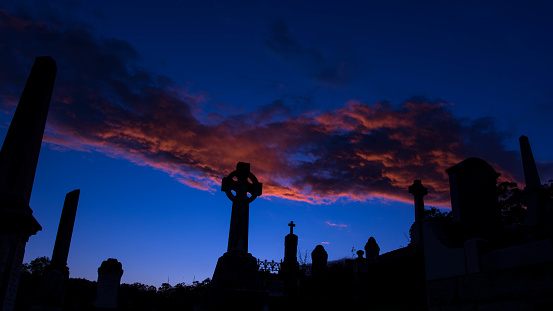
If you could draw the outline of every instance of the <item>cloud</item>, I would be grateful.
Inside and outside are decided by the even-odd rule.
[[[212,192],[219,187],[222,178],[232,171],[238,161],[251,163],[252,171],[263,184],[263,197],[278,197],[318,204],[332,203],[338,200],[366,201],[377,198],[413,202],[406,188],[419,178],[429,190],[428,204],[447,205],[449,200],[449,186],[445,169],[471,156],[481,157],[488,161],[507,179],[520,181],[520,160],[517,152],[507,151],[503,143],[508,137],[497,130],[491,117],[472,120],[455,118],[444,102],[418,98],[397,104],[385,102],[368,103],[352,99],[337,109],[314,115],[293,106],[304,101],[300,98],[281,98],[252,112],[233,115],[222,114],[201,122],[194,112],[199,101],[207,100],[205,94],[190,94],[166,77],[160,76],[139,66],[139,55],[128,42],[96,36],[89,28],[70,23],[54,24],[0,10],[0,79],[0,108],[10,110],[19,97],[35,55],[51,55],[58,63],[58,72],[44,141],[58,148],[99,152],[166,172],[187,186]],[[296,41],[282,30],[274,49],[292,55],[301,51]]]
[[[349,227],[348,225],[344,224],[339,224],[333,223],[329,221],[326,221],[325,224],[326,224],[333,227],[344,228]]]
[[[330,244],[330,242],[321,242],[321,244],[325,244],[326,245]]]
[[[324,50],[316,47],[306,47],[295,38],[284,22],[279,21],[272,24],[269,30],[269,35],[264,44],[267,49],[287,63],[302,70],[309,78],[324,85],[337,86],[349,85],[356,76],[356,64],[351,52],[341,53],[333,52],[329,49]]]

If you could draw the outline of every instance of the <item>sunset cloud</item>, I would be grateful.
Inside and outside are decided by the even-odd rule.
[[[339,224],[333,223],[329,221],[326,221],[325,224],[326,224],[333,227],[344,228],[349,227],[348,225],[344,224]]]
[[[418,178],[429,191],[427,203],[441,205],[449,204],[449,185],[445,169],[471,156],[482,157],[507,179],[520,181],[519,153],[506,150],[503,144],[506,136],[497,130],[492,119],[461,120],[453,116],[446,102],[417,98],[398,104],[384,102],[372,103],[351,99],[340,108],[315,115],[305,113],[290,104],[290,98],[275,99],[272,104],[237,115],[218,115],[200,121],[194,112],[198,102],[207,100],[205,94],[191,94],[168,78],[155,74],[138,66],[138,54],[129,43],[117,39],[97,37],[88,29],[73,25],[62,26],[14,15],[0,9],[0,58],[0,107],[13,112],[14,99],[19,97],[35,56],[49,54],[58,62],[58,72],[44,141],[57,148],[99,152],[166,172],[185,185],[208,191],[218,191],[222,177],[233,171],[238,161],[251,163],[252,171],[263,184],[263,197],[278,197],[318,204],[347,200],[362,201],[381,198],[411,202],[413,198],[406,189]],[[283,29],[278,28],[273,35],[279,42],[267,43],[273,50],[296,55],[301,46]],[[326,221],[329,226],[348,227]]]

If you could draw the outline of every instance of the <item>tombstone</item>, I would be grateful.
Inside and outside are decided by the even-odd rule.
[[[35,234],[42,228],[33,216],[29,203],[43,135],[45,125],[57,69],[55,61],[49,57],[37,57],[34,63],[12,120],[0,153],[0,310],[7,311],[13,310],[20,272],[26,244],[30,236]]]
[[[484,160],[477,158],[469,158],[451,167],[446,170],[449,176],[451,197],[451,203],[454,221],[459,222],[468,230],[468,234],[467,238],[478,237],[486,232],[490,232],[499,227],[500,217],[500,210],[498,202],[496,185],[497,179],[500,175]]]
[[[285,236],[285,251],[284,260],[281,267],[281,272],[284,274],[296,274],[299,270],[299,264],[297,258],[297,254],[298,236],[293,233],[293,229],[296,225],[292,221],[287,225],[290,226],[290,233]]]
[[[67,261],[79,198],[80,190],[76,189],[66,194],[59,225],[55,243],[51,262],[44,273],[39,294],[37,306],[32,310],[42,310],[41,306],[48,306],[48,310],[61,309],[63,302],[65,287],[69,277],[69,269],[67,266]]]
[[[542,186],[528,139],[526,136],[520,136],[519,140],[522,160],[526,186],[523,192],[525,196],[525,202],[527,206],[527,210],[526,225],[530,227],[538,226],[544,220],[544,202],[540,198],[540,193],[542,189]]]
[[[378,258],[380,249],[374,237],[370,237],[365,245],[364,250],[365,248],[366,257],[368,263],[372,263],[376,262],[377,258]]]
[[[110,258],[102,263],[98,270],[97,297],[94,303],[94,307],[98,308],[113,309],[117,309],[117,301],[121,278],[123,274],[122,264],[116,259]]]
[[[412,227],[411,241],[409,242],[412,244],[420,244],[422,241],[422,221],[425,215],[424,200],[424,196],[428,194],[428,192],[426,188],[422,186],[421,180],[415,180],[413,185],[409,186],[409,193],[413,194],[414,198],[415,212],[415,221]]]
[[[325,273],[327,269],[328,257],[328,255],[326,251],[322,245],[317,245],[311,254],[312,262],[312,275],[315,276],[319,276]]]
[[[244,310],[261,310],[266,306],[268,294],[260,292],[261,286],[258,272],[257,259],[248,252],[249,204],[262,194],[262,185],[250,171],[250,163],[239,162],[236,169],[222,180],[222,190],[232,202],[231,219],[227,252],[219,258],[214,272],[211,284],[212,288],[211,306],[212,310],[226,309],[230,306]]]

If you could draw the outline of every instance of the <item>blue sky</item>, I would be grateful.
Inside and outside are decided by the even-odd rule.
[[[95,280],[98,266],[107,258],[117,258],[124,266],[123,283],[141,282],[158,286],[169,278],[171,284],[210,278],[218,258],[226,251],[231,203],[219,189],[221,178],[232,171],[238,161],[251,162],[253,172],[264,185],[264,195],[252,203],[250,211],[250,252],[259,259],[279,260],[283,255],[283,243],[290,219],[296,223],[300,249],[309,251],[323,242],[331,260],[351,255],[352,246],[360,250],[371,235],[375,237],[383,253],[407,244],[408,229],[415,216],[407,188],[416,178],[429,188],[427,203],[447,208],[449,187],[444,169],[472,155],[489,161],[504,178],[523,184],[518,145],[519,135],[528,135],[544,183],[553,178],[553,148],[546,133],[551,132],[553,64],[551,5],[545,1],[447,1],[370,1],[354,1],[305,3],[261,1],[252,2],[132,1],[5,1],[0,7],[0,57],[0,124],[3,138],[35,56],[50,55],[57,61],[58,73],[30,205],[43,230],[28,240],[25,261],[51,254],[65,194],[76,188],[82,189],[68,263],[72,276]]]

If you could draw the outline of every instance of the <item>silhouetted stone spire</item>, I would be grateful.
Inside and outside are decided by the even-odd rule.
[[[526,186],[526,188],[533,188],[541,186],[541,183],[536,166],[532,152],[529,142],[528,137],[522,135],[519,139],[522,160]]]
[[[37,164],[53,88],[57,70],[55,61],[50,57],[37,57],[31,71],[0,152],[0,195],[22,200],[27,204],[29,203]]]
[[[70,192],[66,195],[62,212],[59,225],[52,257],[52,266],[57,267],[66,267],[71,240],[78,203],[80,192],[79,188]]]
[[[17,107],[0,152],[0,310],[5,311],[13,310],[26,243],[30,235],[33,235],[42,228],[33,216],[29,203],[45,125],[57,70],[55,61],[49,57],[37,57],[34,63]]]
[[[526,186],[524,190],[525,198],[527,209],[526,225],[533,227],[543,222],[543,210],[543,202],[540,202],[540,197],[539,192],[541,187],[541,183],[536,166],[535,162],[529,142],[528,137],[523,135],[519,139]]]

